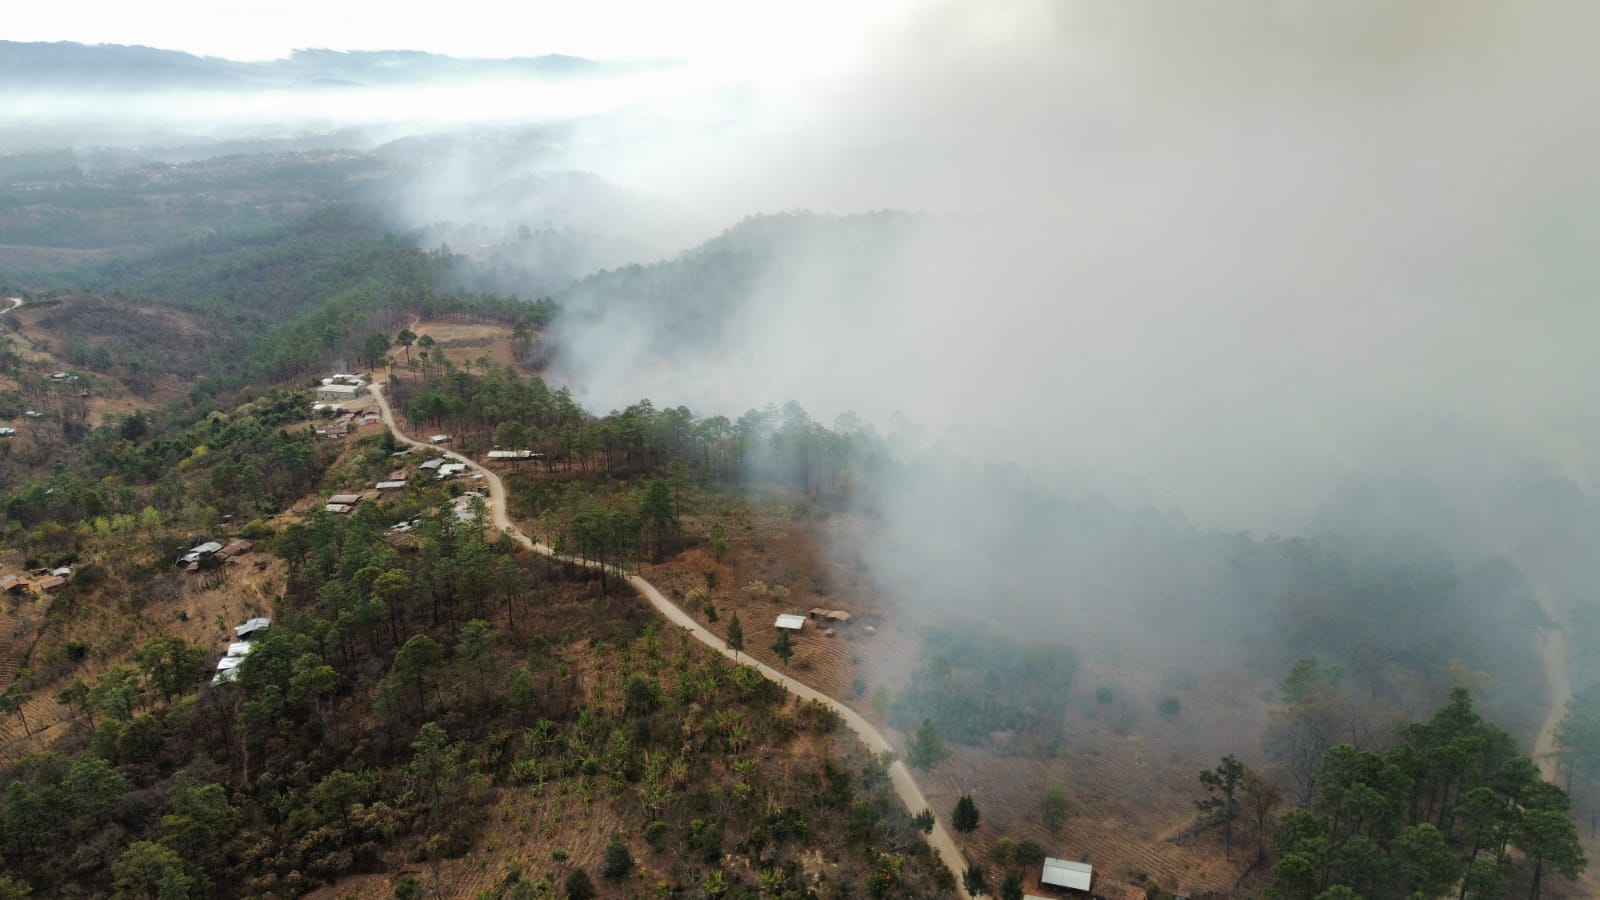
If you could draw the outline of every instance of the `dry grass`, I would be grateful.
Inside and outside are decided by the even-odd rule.
[[[1034,840],[1054,856],[1092,861],[1104,877],[1132,881],[1148,876],[1166,888],[1192,892],[1231,890],[1244,869],[1245,852],[1226,860],[1219,838],[1192,835],[1194,800],[1202,796],[1196,775],[1230,752],[1255,765],[1268,707],[1258,696],[1267,685],[1241,669],[1239,661],[1176,641],[1168,647],[1115,615],[1103,614],[1081,622],[1073,642],[1084,658],[1067,711],[1064,750],[1057,760],[1012,755],[1003,736],[985,747],[952,746],[952,760],[918,780],[937,814],[945,816],[963,793],[972,793],[983,813],[981,829],[967,841],[970,859],[985,859],[990,845],[1002,837]],[[872,702],[903,689],[923,652],[918,620],[904,603],[881,594],[863,560],[822,547],[848,548],[852,532],[872,524],[850,516],[819,517],[802,498],[780,492],[766,492],[687,521],[688,532],[704,537],[718,523],[728,534],[730,551],[719,564],[702,543],[660,565],[642,565],[643,575],[680,602],[715,581],[708,593],[719,614],[712,624],[698,604],[683,604],[705,628],[724,636],[730,613],[739,613],[748,653],[774,666],[783,666],[769,648],[778,612],[804,613],[813,607],[848,609],[856,621],[826,638],[813,620],[799,637],[788,671],[849,704],[883,727],[883,709]],[[1056,783],[1068,788],[1073,814],[1059,836],[1050,836],[1039,821],[1038,803],[1045,790]],[[744,587],[754,579],[792,591],[782,604],[751,597]],[[1204,681],[1151,670],[1144,662],[1176,660],[1208,676]],[[1183,711],[1170,723],[1157,714],[1157,705],[1167,696],[1179,697]],[[1099,704],[1094,693],[1101,685],[1113,689],[1113,703]],[[865,681],[865,697],[853,692],[856,678]],[[904,737],[884,728],[902,747]]]

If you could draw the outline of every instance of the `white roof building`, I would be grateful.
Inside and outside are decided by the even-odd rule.
[[[230,644],[226,650],[225,657],[242,657],[248,654],[251,650],[253,646],[249,641],[239,641]]]
[[[438,458],[434,458],[419,464],[418,468],[422,470],[438,470],[443,463],[443,459]]]
[[[1047,857],[1044,863],[1040,880],[1042,884],[1055,886],[1078,891],[1090,891],[1092,882],[1092,868],[1090,864],[1068,861]]]
[[[354,399],[364,393],[365,389],[364,385],[330,384],[325,384],[318,387],[317,392],[317,399],[327,401],[338,401]]]
[[[795,631],[802,631],[806,620],[805,616],[797,614],[780,614],[775,621],[775,627]]]
[[[406,487],[407,482],[403,480],[388,480],[386,481],[380,481],[375,483],[375,488],[379,490],[398,490]]]
[[[438,467],[438,479],[447,479],[461,474],[466,471],[467,467],[464,463],[447,463]]]

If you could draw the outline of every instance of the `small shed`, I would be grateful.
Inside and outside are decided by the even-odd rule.
[[[388,480],[376,482],[375,486],[378,491],[399,490],[406,488],[407,482],[403,480]]]
[[[324,506],[325,511],[336,514],[346,514],[353,510],[354,506],[349,504],[329,503]]]
[[[0,427],[0,437],[10,437],[15,436],[16,432],[15,427]]]
[[[29,586],[27,581],[21,575],[15,574],[8,574],[0,578],[0,591],[11,593],[19,593],[26,590]]]
[[[806,619],[805,616],[797,614],[781,614],[776,617],[775,627],[781,629],[785,629],[798,632],[803,630]]]
[[[419,464],[418,469],[433,471],[440,469],[439,468],[444,462],[442,458],[434,458]]]
[[[1040,880],[1041,885],[1057,887],[1086,894],[1092,889],[1093,873],[1091,864],[1068,861],[1047,856],[1043,865]]]
[[[328,503],[333,504],[337,504],[353,506],[359,503],[362,499],[362,495],[351,493],[341,493],[330,496]]]
[[[228,645],[226,652],[225,657],[242,657],[248,654],[254,646],[249,641],[238,641]]]
[[[436,445],[447,443],[452,439],[450,435],[446,434],[435,434],[430,437],[430,443]]]
[[[269,629],[271,622],[270,618],[262,617],[254,617],[241,625],[235,627],[236,636],[241,640],[252,640],[261,633]]]
[[[438,472],[437,477],[442,480],[458,476],[465,472],[467,468],[466,464],[460,463],[447,463],[438,467]]]
[[[52,592],[59,589],[67,583],[67,579],[61,576],[52,575],[35,582],[35,587],[42,592]]]

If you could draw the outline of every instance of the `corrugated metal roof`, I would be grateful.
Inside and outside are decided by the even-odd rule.
[[[796,614],[780,614],[775,621],[775,627],[793,630],[802,630],[807,617]]]
[[[267,629],[271,622],[270,618],[262,617],[257,617],[251,619],[239,626],[235,627],[236,635],[242,637],[255,631]]]
[[[1092,866],[1088,864],[1068,861],[1047,857],[1044,863],[1040,881],[1045,884],[1086,891],[1090,889],[1092,882]]]

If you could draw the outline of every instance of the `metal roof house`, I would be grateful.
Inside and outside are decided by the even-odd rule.
[[[271,622],[270,618],[262,617],[254,617],[241,625],[235,627],[236,636],[242,640],[251,640],[260,633],[266,631],[270,626]]]
[[[806,620],[806,616],[795,614],[781,614],[776,618],[775,625],[776,628],[785,629],[795,631],[802,631]]]
[[[1068,861],[1047,857],[1043,865],[1040,880],[1041,885],[1057,887],[1086,894],[1090,891],[1093,879],[1093,873],[1091,864]]]
[[[225,561],[234,557],[250,551],[253,546],[253,542],[246,539],[235,539],[226,546],[216,552],[217,556]]]
[[[330,496],[328,503],[353,506],[359,503],[363,499],[361,494],[341,493]]]
[[[442,458],[433,458],[418,465],[419,470],[437,470],[444,462]]]
[[[542,458],[544,454],[529,450],[490,450],[487,454],[487,458],[492,459],[508,459],[512,460],[527,459],[537,459]]]
[[[342,384],[325,384],[317,387],[317,400],[322,401],[343,401],[352,400],[365,393],[365,386],[358,384],[354,385]]]
[[[213,541],[208,541],[192,548],[179,559],[180,563],[190,564],[198,562],[201,557],[209,554],[213,554],[222,549],[223,545],[219,542]]]
[[[380,491],[387,490],[397,490],[404,489],[408,483],[403,480],[387,480],[383,481],[379,481],[375,483],[375,488]]]

